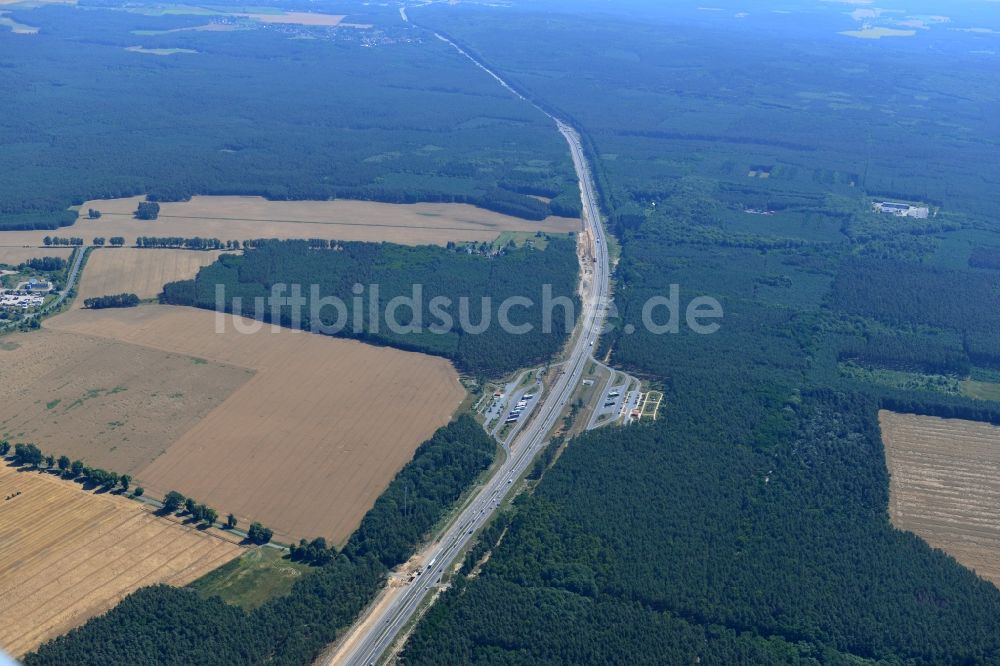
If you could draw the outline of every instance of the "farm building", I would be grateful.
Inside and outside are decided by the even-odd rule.
[[[914,206],[905,203],[889,202],[877,202],[873,204],[873,209],[877,212],[889,214],[899,217],[911,217],[919,219],[926,219],[929,215],[929,207]]]
[[[34,278],[30,278],[27,282],[24,288],[30,291],[49,291],[51,287],[50,283],[46,281],[41,281]]]

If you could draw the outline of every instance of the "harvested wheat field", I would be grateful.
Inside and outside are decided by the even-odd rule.
[[[1000,427],[983,423],[880,411],[879,417],[890,475],[890,518],[896,527],[916,533],[932,546],[942,549],[983,578],[1000,585]]]
[[[491,242],[505,231],[565,233],[582,229],[579,219],[551,217],[538,223],[462,204],[394,204],[349,200],[321,201],[269,201],[259,197],[199,196],[186,202],[162,203],[159,218],[154,221],[137,220],[132,217],[142,197],[88,201],[80,207],[83,212],[91,208],[101,211],[102,217],[96,220],[87,219],[85,214],[73,225],[57,231],[0,231],[0,245],[26,244],[41,245],[44,235],[79,236],[122,236],[132,245],[139,236],[213,237],[224,241],[263,238],[317,238],[347,241],[388,242],[409,245],[435,244],[444,245],[451,241]]]
[[[84,299],[120,293],[134,293],[142,299],[153,298],[161,293],[163,285],[169,282],[193,278],[201,268],[214,262],[224,252],[150,248],[103,248],[92,251],[82,275],[75,307],[82,307]]]
[[[50,248],[20,247],[0,246],[0,264],[16,265],[33,258],[39,258],[48,256],[68,259],[72,252],[72,249],[68,247]],[[0,232],[0,241],[3,241],[3,232]]]
[[[240,334],[233,328],[234,317],[198,309],[151,305],[119,310],[76,310],[51,319],[46,326],[65,332],[111,339],[174,354],[198,356],[212,363],[250,367],[257,373],[167,448],[166,452],[136,473],[146,488],[156,496],[174,488],[224,512],[233,511],[241,521],[258,520],[273,528],[279,541],[318,536],[340,543],[350,534],[399,469],[412,458],[415,448],[449,420],[465,393],[451,364],[440,358],[268,326],[254,334]],[[216,321],[225,324],[225,332],[216,332]]]
[[[117,496],[85,491],[77,484],[33,471],[24,473],[6,465],[0,465],[0,647],[17,656],[105,611],[138,587],[158,583],[183,586],[241,554],[241,548],[212,530],[201,531],[155,516],[140,503]]]
[[[87,464],[134,475],[162,453],[177,439],[255,374],[249,369],[114,341],[45,329],[3,337],[0,349],[0,437],[15,442],[34,442],[45,452],[83,460]]]

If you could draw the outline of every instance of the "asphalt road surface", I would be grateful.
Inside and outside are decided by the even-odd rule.
[[[74,260],[67,277],[64,289],[59,294],[57,298],[45,311],[52,310],[59,307],[68,296],[75,283],[79,273],[83,259],[86,253],[86,248],[80,245],[75,253]]]
[[[38,312],[29,314],[24,317],[24,321],[43,316],[59,308],[68,296],[74,285],[80,271],[83,260],[87,248],[79,245],[76,249],[70,269],[68,273],[64,289],[58,293],[57,298]]]
[[[590,252],[594,259],[593,266],[583,266],[583,311],[564,366],[565,372],[556,380],[552,390],[541,396],[531,422],[521,430],[512,443],[506,460],[491,480],[484,485],[444,534],[422,551],[424,567],[413,581],[401,587],[387,588],[379,599],[354,626],[334,653],[321,662],[327,664],[367,665],[377,663],[391,646],[424,600],[435,590],[440,579],[475,533],[490,517],[547,442],[545,436],[555,425],[578,385],[588,363],[592,361],[592,343],[601,333],[608,296],[609,265],[606,243],[593,182],[578,133],[567,123],[552,117],[569,146],[581,189],[584,224],[589,231]],[[441,35],[437,35],[489,74],[512,93],[517,94],[503,79]]]

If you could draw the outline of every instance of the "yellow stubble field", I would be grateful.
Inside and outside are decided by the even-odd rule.
[[[89,240],[96,236],[123,236],[131,246],[139,236],[213,237],[224,241],[263,238],[315,238],[348,241],[387,242],[409,245],[444,245],[451,241],[493,242],[503,231],[563,234],[581,229],[580,219],[550,217],[541,221],[530,221],[463,204],[396,204],[351,200],[317,201],[269,201],[260,197],[218,196],[197,196],[186,202],[162,203],[159,218],[154,221],[137,220],[132,217],[142,197],[88,201],[80,207],[81,212],[93,208],[102,212],[101,219],[91,220],[83,214],[74,225],[53,231],[0,231],[0,245],[41,245],[44,235],[79,236]]]
[[[121,293],[134,293],[142,299],[155,298],[162,290],[163,285],[169,282],[193,278],[201,268],[214,262],[224,252],[150,248],[143,249],[122,247],[94,249],[88,258],[86,267],[82,275],[75,307],[82,307],[84,300],[88,298]]]
[[[914,532],[934,547],[944,550],[965,566],[976,571],[979,576],[1000,585],[1000,427],[978,422],[896,413],[884,410],[878,413],[890,477],[890,518],[897,528]]]
[[[174,489],[217,508],[222,515],[231,511],[243,522],[256,519],[273,528],[277,539],[284,541],[321,535],[338,544],[347,538],[399,469],[411,459],[416,447],[447,421],[466,394],[451,363],[440,358],[268,326],[254,335],[236,332],[231,316],[190,308],[151,305],[119,310],[74,310],[49,320],[47,327],[66,333],[107,339],[171,354],[198,357],[209,363],[253,369],[254,374],[135,475],[156,496]],[[226,324],[224,333],[216,332],[217,317]]]
[[[203,531],[158,517],[137,502],[122,497],[85,491],[74,483],[36,472],[22,472],[3,463],[0,467],[0,647],[17,656],[107,610],[138,587],[159,583],[182,586],[240,555],[243,549],[214,530]]]
[[[57,257],[68,259],[72,253],[72,249],[68,247],[56,247],[58,248],[44,247],[0,246],[0,264],[18,265],[33,258],[39,258],[48,256]],[[0,241],[4,240],[3,232],[0,232]]]
[[[213,362],[183,354],[169,353],[95,336],[46,329],[9,335],[0,339],[0,438],[35,443],[45,452],[83,460],[87,465],[135,475],[255,374],[250,368]]]

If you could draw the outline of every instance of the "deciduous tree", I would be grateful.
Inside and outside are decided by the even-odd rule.
[[[167,512],[174,512],[178,510],[185,501],[185,497],[177,491],[171,491],[166,494],[163,503],[163,509]]]

